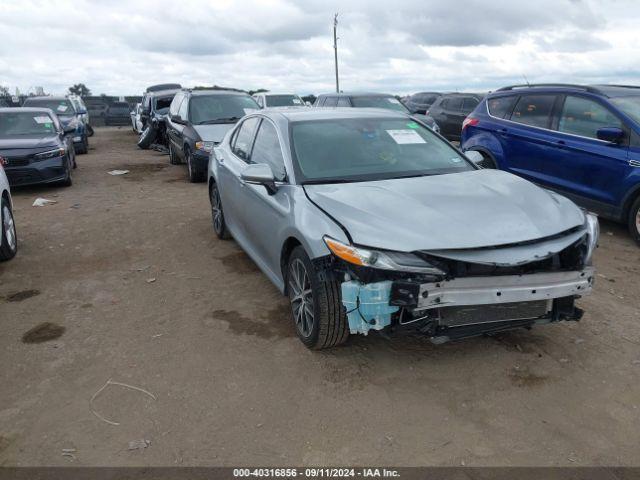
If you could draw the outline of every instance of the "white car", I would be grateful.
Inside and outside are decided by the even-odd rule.
[[[289,108],[308,107],[299,95],[292,93],[283,93],[263,92],[252,95],[261,108],[280,107]]]
[[[143,125],[140,114],[141,114],[141,103],[137,103],[134,109],[130,112],[133,131],[141,135],[143,129]]]
[[[12,202],[8,180],[3,167],[6,161],[0,156],[0,215],[1,219],[0,226],[0,261],[5,261],[15,257],[17,250],[17,238],[14,220],[12,210]]]

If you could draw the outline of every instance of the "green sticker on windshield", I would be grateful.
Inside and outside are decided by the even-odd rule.
[[[416,123],[414,122],[410,122],[405,125],[409,128],[416,129],[420,128],[418,127],[420,126]]]

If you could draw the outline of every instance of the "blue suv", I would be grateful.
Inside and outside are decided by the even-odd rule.
[[[497,168],[511,172],[567,196],[583,207],[607,218],[626,223],[634,239],[640,244],[640,87],[611,85],[589,86],[554,84],[519,85],[502,88],[488,95],[465,120],[462,127],[461,148],[465,151],[474,150],[482,154],[483,158],[481,165],[486,168]]]

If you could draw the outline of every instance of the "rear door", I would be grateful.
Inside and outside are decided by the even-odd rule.
[[[554,174],[549,174],[557,160],[556,155],[555,134],[551,130],[552,114],[555,106],[561,95],[541,93],[521,95],[517,100],[510,117],[510,122],[501,123],[496,132],[505,147],[505,156],[504,169],[528,179],[549,186],[555,186]]]
[[[437,113],[437,118],[433,117],[441,128],[441,132],[446,138],[453,139],[459,138],[461,130],[462,119],[460,118],[462,106],[462,97],[452,96],[444,99],[440,104]]]
[[[554,125],[556,131],[556,154],[554,160],[548,164],[548,174],[554,177],[550,182],[562,192],[567,193],[579,203],[586,207],[601,213],[606,214],[619,203],[624,194],[623,180],[631,167],[628,162],[629,132],[623,141],[618,144],[597,139],[597,129],[605,127],[615,127],[630,131],[619,117],[604,104],[595,99],[577,95],[568,95],[562,99]]]
[[[184,95],[178,92],[172,101],[169,109],[168,118],[166,122],[167,130],[167,135],[172,146],[175,152],[178,148],[178,134],[177,129],[178,125],[172,119],[172,117],[178,115],[179,109],[184,98]]]

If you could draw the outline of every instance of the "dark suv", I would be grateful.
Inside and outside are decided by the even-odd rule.
[[[489,95],[465,121],[462,138],[462,149],[479,151],[484,157],[485,166],[507,170],[566,195],[580,205],[607,218],[626,223],[633,237],[640,243],[640,87],[623,86],[538,85],[523,85],[503,88]]]
[[[475,109],[482,99],[484,95],[471,93],[447,93],[437,98],[428,110],[427,115],[431,116],[437,123],[440,126],[441,134],[449,140],[454,141],[460,140],[462,128],[462,124],[467,115]]]
[[[213,147],[219,143],[236,122],[246,114],[261,108],[252,97],[243,92],[223,90],[194,90],[187,89],[177,92],[170,106],[166,126],[169,143],[170,164],[187,163],[189,179],[192,183],[206,180],[209,157]]]
[[[412,113],[425,114],[431,106],[442,94],[435,92],[420,92],[407,97],[403,102],[405,105]]]

